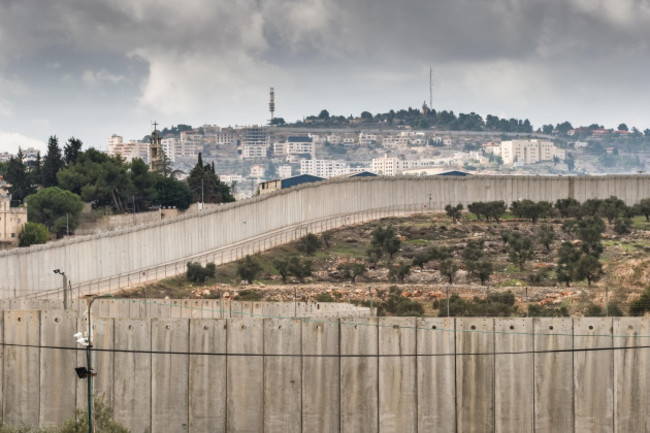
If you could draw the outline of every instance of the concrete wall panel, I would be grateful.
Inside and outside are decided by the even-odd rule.
[[[534,345],[535,349],[534,364],[535,387],[534,391],[535,411],[535,432],[554,432],[561,433],[574,431],[573,357],[573,321],[569,319],[554,319],[540,318],[533,320],[533,324],[535,336]]]
[[[114,391],[115,395],[113,404],[115,419],[127,426],[134,433],[150,433],[152,422],[152,409],[151,400],[152,385],[151,324],[150,320],[119,319],[114,322],[114,346],[119,351],[114,353]],[[143,351],[143,353],[133,352],[131,351]]]
[[[189,325],[188,320],[161,319],[152,321],[152,368],[152,432],[185,432],[189,431],[188,413],[189,395],[188,371],[189,367]],[[169,351],[176,353],[154,353],[160,351],[164,352]]]
[[[379,348],[379,428],[380,432],[402,432],[406,433],[417,432],[418,418],[418,395],[416,345],[416,318],[378,318]]]
[[[615,433],[632,432],[650,432],[650,415],[648,411],[650,404],[650,375],[647,370],[650,366],[650,351],[646,348],[635,348],[635,346],[650,346],[650,318],[641,319],[637,318],[614,318],[614,335],[613,344],[616,349],[614,353],[615,421]]]
[[[341,365],[340,369],[341,409],[341,432],[346,433],[358,432],[371,433],[379,431],[378,412],[378,331],[376,319],[358,319],[354,321],[341,321],[340,328],[340,341]]]
[[[40,311],[4,311],[4,346],[3,395],[3,422],[10,425],[17,425],[21,424],[34,425],[39,424],[40,392],[40,355],[38,347],[40,340]]]
[[[227,360],[226,354],[227,346],[227,322],[223,320],[198,319],[190,321],[190,353],[206,353],[206,355],[191,355],[189,369],[189,433],[213,432],[218,433],[226,431],[226,382]]]
[[[264,432],[273,433],[301,433],[301,397],[302,389],[301,376],[302,370],[301,347],[301,324],[300,320],[282,319],[264,319],[264,355],[264,375],[263,385],[264,401]]]
[[[75,411],[77,377],[74,369],[77,365],[77,345],[73,336],[77,331],[77,313],[69,311],[42,311],[40,325],[40,343],[43,347],[40,358],[40,425],[47,426],[60,425],[65,419],[73,416]],[[62,350],[57,347],[68,347],[73,350]],[[56,349],[45,348],[48,346],[58,348]]]
[[[613,323],[612,318],[575,318],[574,323],[574,375],[575,397],[575,433],[585,433],[597,431],[605,433],[614,431],[614,387],[613,380],[614,358],[612,350],[604,350],[592,351],[591,349],[611,348],[613,344]]]
[[[302,321],[302,352],[303,356],[302,367],[302,425],[304,433],[339,432],[340,406],[340,378],[339,373],[340,361],[338,357],[339,351],[339,326],[338,321]]]
[[[458,431],[467,432],[485,433],[494,431],[494,320],[490,318],[456,318],[457,355],[456,364],[456,381],[457,393],[456,398]]]
[[[418,432],[425,432],[434,431],[442,433],[456,433],[455,402],[456,398],[455,367],[455,319],[421,318],[417,320],[417,361],[418,411]]]
[[[533,412],[534,408],[533,395],[534,384],[533,329],[532,320],[521,318],[519,319],[505,319],[495,320],[495,431],[499,433],[503,432],[522,433],[533,432],[534,420]]]
[[[227,363],[227,431],[231,432],[254,433],[263,431],[264,420],[263,379],[263,322],[259,320],[238,318],[229,320],[227,343],[229,357]]]

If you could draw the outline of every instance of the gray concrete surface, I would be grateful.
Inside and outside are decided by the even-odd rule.
[[[116,418],[135,433],[183,432],[439,432],[647,432],[650,421],[648,410],[648,370],[650,318],[488,318],[454,318],[238,319],[170,318],[159,319],[97,318],[94,322],[96,380],[94,393],[114,407]],[[74,350],[72,334],[88,324],[73,312],[4,310],[0,314],[2,332],[0,390],[3,423],[51,426],[73,415],[75,407],[85,408],[86,382],[74,377],[74,366],[85,365],[85,349]]]
[[[58,242],[0,252],[0,267],[3,271],[3,278],[0,282],[0,298],[60,296],[61,276],[53,273],[53,269],[62,269],[71,281],[74,294],[108,292],[183,273],[188,261],[222,264],[297,239],[310,232],[317,233],[333,228],[388,217],[443,210],[447,204],[468,204],[475,201],[502,200],[508,203],[521,199],[554,201],[561,198],[573,197],[580,201],[590,198],[605,198],[615,195],[630,205],[650,196],[650,175],[633,176],[574,177],[562,176],[470,176],[462,178],[439,176],[341,179],[306,185],[194,213],[190,212],[178,217],[97,235],[77,237]],[[336,197],[336,200],[323,200],[323,197]]]

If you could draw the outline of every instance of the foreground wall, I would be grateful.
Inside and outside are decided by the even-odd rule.
[[[633,318],[533,319],[439,318],[320,319],[96,319],[95,323],[96,394],[114,406],[116,418],[135,433],[184,432],[516,432],[650,432],[650,379],[648,375],[650,319]],[[85,365],[85,353],[74,349],[72,334],[86,325],[74,312],[46,311],[3,311],[2,322],[1,416],[4,422],[49,425],[58,424],[86,402],[86,382],[76,378],[73,367]]]
[[[591,198],[605,198],[616,195],[630,205],[650,196],[650,176],[561,177],[541,176],[470,176],[461,178],[435,176],[431,177],[394,177],[358,178],[310,184],[184,216],[134,228],[0,253],[0,297],[30,296],[61,289],[61,275],[53,274],[52,269],[62,269],[71,281],[74,294],[107,291],[182,273],[188,260],[223,263],[294,240],[310,232],[316,233],[336,227],[392,216],[438,210],[449,204],[496,200],[512,201],[522,199],[554,201],[561,198],[573,197],[581,201]]]

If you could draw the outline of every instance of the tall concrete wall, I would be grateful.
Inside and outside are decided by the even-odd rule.
[[[166,318],[287,318],[319,317],[324,318],[351,317],[366,317],[371,315],[370,308],[344,303],[292,302],[270,302],[264,301],[246,302],[215,299],[138,299],[134,298],[122,299],[99,298],[93,301],[93,317],[102,318],[129,318],[133,319]],[[0,300],[0,310],[58,310],[63,307],[63,303],[57,300],[41,299],[36,300],[28,299]],[[86,315],[87,305],[86,300],[73,300],[70,304],[69,312],[82,317]]]
[[[316,233],[336,227],[392,216],[441,210],[448,204],[461,203],[465,205],[477,201],[502,200],[508,203],[520,199],[555,201],[560,198],[573,197],[581,201],[591,198],[605,198],[616,195],[630,205],[650,196],[650,176],[558,177],[534,176],[470,176],[462,178],[435,176],[431,177],[386,177],[337,180],[306,185],[255,198],[128,229],[98,235],[81,237],[54,243],[0,252],[0,297],[33,296],[60,290],[62,283],[61,276],[53,273],[53,269],[62,269],[71,280],[74,294],[108,291],[182,273],[187,261],[225,263],[294,240],[310,232]]]
[[[621,433],[650,431],[648,364],[650,360],[650,318],[526,319],[449,318],[265,319],[238,318],[234,319],[96,319],[95,326],[96,393],[115,408],[115,417],[135,433],[184,432],[256,432],[260,431],[323,432],[610,432]],[[84,365],[85,351],[76,350],[72,333],[88,326],[85,320],[65,311],[13,311],[1,312],[1,419],[8,424],[54,425],[73,415],[75,407],[86,407],[86,382],[75,377],[74,367]]]

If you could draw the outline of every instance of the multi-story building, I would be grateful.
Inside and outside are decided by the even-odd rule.
[[[270,144],[269,137],[265,128],[261,127],[251,127],[247,128],[243,128],[238,131],[241,147],[241,157],[244,159],[250,159],[267,158],[268,150]]]
[[[378,141],[378,136],[375,134],[371,134],[363,133],[363,132],[359,134],[358,141],[360,146],[366,147],[371,146],[377,143]]]
[[[251,167],[250,172],[250,176],[248,177],[260,179],[264,178],[265,172],[265,168],[259,165],[255,165]]]
[[[302,155],[308,157],[313,158],[315,150],[315,146],[311,137],[305,136],[289,136],[286,142],[273,143],[273,152],[275,156],[298,155]]]
[[[373,158],[371,163],[371,167],[370,171],[379,175],[390,176],[394,176],[398,173],[400,161],[396,158],[389,158],[386,153],[383,157],[379,158]]]
[[[328,160],[319,160],[309,159],[309,160],[300,160],[300,171],[301,175],[310,175],[325,178],[347,174],[350,172],[350,164],[342,161]]]
[[[11,207],[11,196],[7,191],[8,185],[0,178],[0,250],[13,248],[18,246],[19,242],[19,235],[24,225],[27,221],[27,207]]]
[[[228,175],[220,175],[219,178],[221,182],[229,184],[233,184],[235,182],[240,183],[243,181],[243,177],[240,175],[230,174]]]
[[[292,177],[292,167],[289,165],[282,165],[277,167],[277,172],[278,176],[282,179]]]
[[[180,145],[180,139],[176,136],[172,134],[167,134],[161,141],[162,149],[165,154],[172,162],[176,162],[176,150]]]
[[[564,159],[564,151],[555,147],[553,143],[549,141],[541,141],[537,139],[519,140],[503,141],[499,146],[491,145],[485,147],[486,151],[491,152],[499,156],[503,159],[504,164],[534,164],[543,161],[552,161],[555,156],[560,159]]]
[[[108,154],[111,156],[120,156],[127,162],[131,162],[135,158],[141,158],[143,161],[148,162],[149,156],[149,143],[136,140],[132,140],[125,142],[122,137],[114,134],[108,139]]]
[[[180,132],[180,143],[176,147],[176,158],[185,158],[192,159],[197,157],[198,153],[202,151],[203,143],[203,134],[198,130],[189,130]]]

